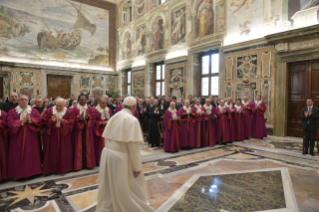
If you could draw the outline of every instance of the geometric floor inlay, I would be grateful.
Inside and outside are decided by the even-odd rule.
[[[194,211],[198,212],[203,211],[224,211],[235,212],[270,211],[298,211],[295,202],[295,197],[291,188],[290,179],[284,169],[268,169],[264,170],[212,175],[195,175],[188,181],[169,199],[158,209],[159,212],[164,211],[176,212],[181,211]]]

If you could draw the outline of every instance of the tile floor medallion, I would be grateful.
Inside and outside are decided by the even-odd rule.
[[[300,144],[300,139],[290,138],[282,138],[271,136],[266,139],[252,139],[225,145],[217,145],[213,147],[198,148],[190,150],[182,150],[176,153],[165,153],[162,149],[149,147],[145,144],[141,145],[142,167],[146,181],[150,204],[156,211],[190,211],[194,212],[209,211],[215,212],[260,211],[282,211],[319,212],[319,155],[316,151],[316,157],[301,155]],[[28,211],[53,212],[96,212],[96,205],[99,170],[95,168],[76,172],[70,172],[64,175],[35,176],[30,179],[18,180],[19,181],[9,180],[0,183],[0,212],[9,211],[17,212]]]

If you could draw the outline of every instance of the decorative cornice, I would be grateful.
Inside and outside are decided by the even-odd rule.
[[[166,65],[167,64],[170,64],[180,62],[187,62],[187,58],[189,57],[185,56],[181,56],[183,57],[179,57],[165,60]]]
[[[134,73],[136,71],[145,70],[145,66],[139,66],[137,67],[133,67],[132,70]]]
[[[319,25],[316,25],[312,26],[296,29],[278,33],[265,36],[265,38],[268,43],[275,44],[289,42],[295,41],[308,39],[310,38],[319,37]]]
[[[252,49],[265,48],[270,46],[265,39],[266,38],[258,38],[260,39],[256,39],[243,42],[230,45],[222,47],[222,50],[224,54],[229,54],[231,51],[231,53],[243,51],[247,51]]]

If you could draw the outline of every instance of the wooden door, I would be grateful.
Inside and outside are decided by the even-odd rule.
[[[0,78],[0,98],[3,98],[3,78]]]
[[[71,77],[65,76],[48,75],[47,79],[48,85],[47,87],[48,91],[48,97],[57,98],[55,97],[59,96],[63,98],[70,98],[71,94]]]
[[[303,137],[303,132],[301,128],[302,120],[301,122],[300,115],[301,109],[306,106],[306,102],[307,98],[312,98],[315,102],[315,106],[319,107],[319,61],[309,61],[303,62],[293,63],[289,64],[288,91],[288,109],[287,132],[287,136]]]

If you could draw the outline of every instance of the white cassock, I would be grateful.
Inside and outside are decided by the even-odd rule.
[[[145,180],[142,171],[138,178],[134,178],[133,172],[134,173],[142,170],[140,151],[140,146],[143,142],[143,138],[142,133],[138,119],[135,118],[129,110],[124,108],[110,119],[102,136],[105,138],[105,148],[104,148],[101,156],[99,178],[99,185],[97,207],[97,212],[153,212],[154,210],[150,207],[147,196]]]

